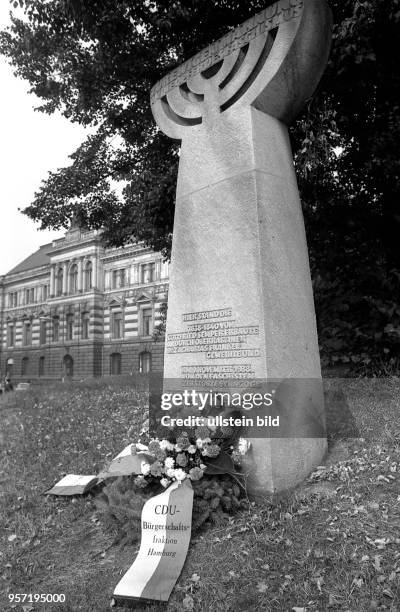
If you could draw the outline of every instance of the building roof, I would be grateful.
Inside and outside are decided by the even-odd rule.
[[[25,259],[19,264],[7,273],[6,276],[10,274],[16,274],[46,265],[50,263],[49,253],[53,250],[52,243],[48,243],[50,244],[43,245],[36,251]]]

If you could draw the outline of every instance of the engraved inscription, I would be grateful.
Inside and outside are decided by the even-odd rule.
[[[251,357],[259,357],[261,354],[259,349],[242,349],[240,350],[219,350],[213,351],[206,353],[206,358],[209,359],[238,358]]]
[[[280,0],[260,12],[188,60],[169,73],[154,85],[151,91],[151,102],[153,103],[167,94],[172,90],[222,60],[235,51],[266,32],[274,29],[284,22],[295,18],[302,14],[304,0]]]
[[[232,316],[232,308],[227,308],[225,309],[220,309],[208,311],[203,311],[191,313],[185,313],[183,316],[183,322],[200,320],[218,318],[224,318]]]
[[[260,357],[260,349],[247,343],[252,336],[258,338],[260,331],[259,325],[237,325],[233,315],[232,308],[226,308],[182,314],[182,323],[189,323],[186,331],[166,334],[166,351],[170,354],[179,354],[190,353],[203,354],[206,360],[243,358]],[[244,378],[253,373],[251,366],[244,366],[243,370],[233,369],[221,371],[210,369],[211,378]],[[200,378],[200,374],[209,374],[206,370],[202,371],[201,368],[206,366],[199,365],[197,370],[182,370],[182,375],[187,378]]]
[[[231,365],[204,365],[182,366],[181,370],[182,374],[182,378],[195,380],[196,379],[204,379],[205,376],[208,379],[247,379],[255,374],[254,368],[249,364],[233,364]]]

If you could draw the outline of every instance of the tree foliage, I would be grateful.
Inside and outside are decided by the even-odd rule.
[[[44,228],[64,228],[75,214],[87,227],[104,228],[107,243],[118,247],[135,237],[167,255],[170,251],[178,157],[178,146],[156,130],[149,103],[149,89],[164,74],[271,1],[183,0],[90,0],[18,0],[10,29],[0,34],[0,50],[14,66],[17,75],[29,81],[32,90],[42,101],[40,110],[49,114],[57,110],[70,120],[91,128],[91,134],[73,155],[71,165],[50,174],[24,212]],[[371,356],[395,359],[399,352],[400,340],[399,271],[400,267],[398,241],[400,233],[398,143],[400,139],[399,72],[395,49],[400,31],[400,0],[329,0],[334,16],[333,45],[329,65],[317,91],[290,130],[307,227],[321,340],[325,362],[348,361],[364,364]]]

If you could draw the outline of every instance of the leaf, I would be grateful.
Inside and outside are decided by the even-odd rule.
[[[184,599],[182,603],[183,607],[183,611],[184,610],[189,612],[194,610],[194,601],[192,597],[188,594],[187,594]]]
[[[266,581],[260,581],[262,582],[258,582],[257,587],[257,591],[261,593],[264,593],[268,591],[268,585]]]
[[[379,548],[383,548],[387,545],[390,544],[390,539],[388,538],[379,538],[374,540],[374,544]]]
[[[17,535],[15,534],[11,534],[13,535],[8,536],[8,541],[11,542],[15,541],[17,539]]]
[[[219,456],[215,458],[206,460],[207,466],[205,472],[210,475],[216,475],[228,473],[235,473],[235,467],[232,459],[230,455],[225,452],[221,452]]]
[[[379,572],[382,571],[381,568],[381,559],[382,557],[378,555],[377,554],[374,558],[374,565],[375,569]]]
[[[337,605],[337,601],[334,595],[333,594],[329,594],[328,607],[332,607],[336,605]]]

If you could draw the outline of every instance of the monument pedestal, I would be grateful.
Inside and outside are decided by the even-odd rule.
[[[179,379],[199,374],[202,366],[207,380],[207,366],[213,366],[214,375],[231,365],[232,380],[238,372],[247,371],[248,380],[290,379],[297,388],[296,406],[285,406],[282,418],[298,420],[300,414],[313,413],[323,423],[323,397],[319,382],[321,377],[313,298],[304,225],[287,129],[281,122],[251,107],[242,107],[225,112],[211,130],[205,125],[192,128],[190,141],[182,143],[177,194],[170,282],[164,378]],[[325,436],[317,437],[318,431],[313,430],[310,437],[296,439],[292,423],[281,423],[287,437],[279,439],[253,439],[252,458],[257,467],[257,477],[252,479],[251,489],[272,491],[290,487],[304,478],[314,466],[320,463],[326,447]],[[204,326],[224,323],[230,335],[213,338]],[[310,394],[310,380],[315,381]]]

